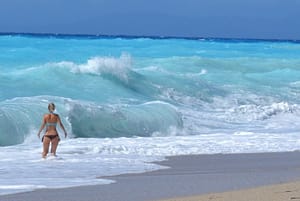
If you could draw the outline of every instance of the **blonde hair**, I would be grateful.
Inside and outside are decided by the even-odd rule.
[[[55,104],[53,103],[49,103],[48,108],[49,112],[54,112],[55,108]]]

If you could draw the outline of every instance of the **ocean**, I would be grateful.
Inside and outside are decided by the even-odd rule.
[[[1,34],[0,40],[0,195],[44,188],[57,188],[86,185],[105,184],[115,182],[98,177],[130,173],[137,173],[166,168],[152,163],[163,160],[168,156],[196,154],[278,152],[300,150],[300,41],[181,38],[166,38],[58,35]],[[48,112],[47,107],[49,102],[54,102],[69,136],[65,139],[62,131],[58,128],[61,138],[56,158],[41,159],[42,145],[37,135],[44,114]]]

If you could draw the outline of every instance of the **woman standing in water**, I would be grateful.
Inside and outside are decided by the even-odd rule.
[[[38,137],[40,138],[40,134],[41,132],[44,128],[46,125],[46,131],[42,139],[43,145],[43,150],[42,157],[45,159],[49,151],[50,144],[51,142],[51,155],[56,156],[56,151],[58,144],[60,140],[56,127],[58,123],[66,135],[64,136],[67,137],[67,133],[60,119],[59,115],[54,113],[55,109],[55,107],[54,103],[50,103],[48,106],[49,114],[45,114],[43,118],[42,124],[38,133]]]

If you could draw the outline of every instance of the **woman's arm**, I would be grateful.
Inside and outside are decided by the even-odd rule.
[[[67,133],[63,125],[59,116],[58,114],[58,122],[60,126],[64,132],[65,136],[65,139],[67,137]]]
[[[37,135],[38,135],[39,139],[40,138],[40,134],[43,129],[44,129],[46,123],[46,119],[44,115],[43,119],[42,124]]]

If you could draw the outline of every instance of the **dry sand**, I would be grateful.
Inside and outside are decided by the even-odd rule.
[[[292,182],[288,183],[275,185],[264,186],[245,190],[233,191],[221,193],[213,193],[204,195],[176,198],[165,200],[160,201],[300,201],[300,182]]]

